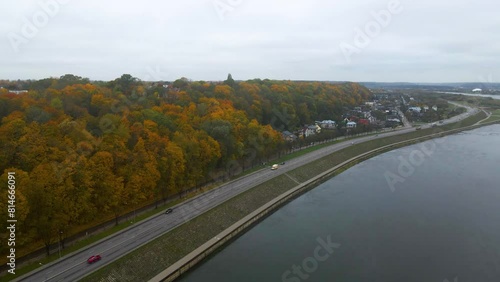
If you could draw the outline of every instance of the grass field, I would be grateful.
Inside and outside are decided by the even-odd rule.
[[[500,120],[500,109],[496,109],[498,110],[494,110],[491,112],[492,114],[488,119],[483,122],[483,123],[485,122],[489,122],[496,121]]]
[[[256,209],[282,193],[292,188],[297,184],[288,177],[281,175],[231,199],[213,209],[182,225],[152,242],[123,257],[100,270],[87,276],[81,281],[144,281],[153,277],[231,225]],[[300,182],[306,181],[337,164],[362,153],[386,145],[419,137],[472,125],[486,117],[483,112],[454,124],[450,124],[434,128],[425,129],[398,136],[387,137],[357,144],[317,160],[307,165],[296,169],[288,173]]]

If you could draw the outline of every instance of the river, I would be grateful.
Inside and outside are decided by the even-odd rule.
[[[500,281],[500,125],[494,125],[406,147],[385,153],[358,164],[287,204],[180,279],[185,282],[203,281],[234,282],[282,281],[287,282],[314,281],[364,281],[467,282]]]
[[[500,99],[500,95],[496,95],[480,94],[465,93],[455,92],[439,92],[437,93],[452,94],[460,95],[475,96],[487,98]]]

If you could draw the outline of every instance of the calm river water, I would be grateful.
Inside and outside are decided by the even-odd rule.
[[[451,94],[464,95],[471,96],[482,97],[487,98],[500,99],[500,95],[496,95],[480,94],[463,93],[457,92],[438,92],[440,93]]]
[[[494,125],[403,148],[380,155],[351,168],[291,202],[263,221],[181,279],[186,282],[199,281],[243,282],[280,281],[298,282],[303,281],[372,281],[465,282],[500,281],[500,125]]]

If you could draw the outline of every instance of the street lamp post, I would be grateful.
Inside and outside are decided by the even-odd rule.
[[[61,256],[61,244],[62,238],[61,240],[63,232],[63,231],[60,230],[59,233],[59,249],[58,247],[59,251],[59,259]]]

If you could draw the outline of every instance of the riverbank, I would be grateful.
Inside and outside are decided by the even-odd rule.
[[[439,127],[415,131],[399,136],[393,136],[354,145],[330,155],[324,157],[304,166],[277,177],[229,200],[206,213],[194,219],[127,255],[106,267],[86,277],[82,281],[89,281],[97,279],[124,281],[143,281],[150,278],[164,270],[225,230],[229,227],[275,198],[297,186],[297,182],[302,183],[342,162],[371,150],[404,141],[433,134],[441,135],[445,131],[457,129],[472,125],[486,116],[483,112],[460,122]]]
[[[386,152],[364,161],[333,177],[299,196],[274,212],[181,277],[178,282],[216,281],[221,282],[288,281],[300,280],[298,268],[309,277],[306,281],[364,281],[377,282],[398,281],[405,277],[410,281],[453,281],[453,277],[459,277],[460,281],[497,281],[500,276],[500,259],[496,255],[500,250],[500,231],[497,227],[500,217],[500,191],[498,187],[500,176],[496,170],[500,156],[500,148],[494,145],[500,143],[500,124],[465,131]],[[326,258],[319,260],[313,252],[321,240],[332,243],[329,252],[319,251]]]

